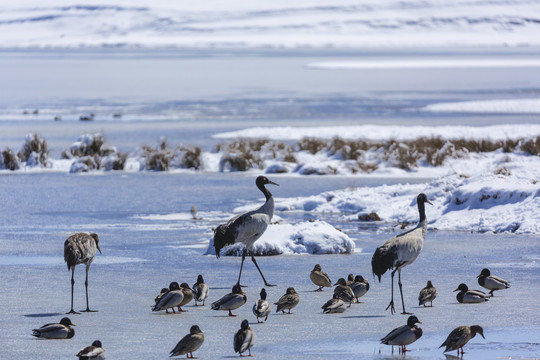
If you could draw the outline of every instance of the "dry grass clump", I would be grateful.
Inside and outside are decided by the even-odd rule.
[[[105,145],[105,141],[102,134],[97,133],[93,135],[88,134],[82,135],[69,148],[62,151],[61,157],[65,159],[75,159],[71,167],[70,172],[74,173],[100,169],[109,170],[123,170],[127,159],[127,155],[117,151],[115,147]]]
[[[0,167],[1,169],[5,169],[13,171],[19,169],[20,167],[20,162],[18,156],[8,147],[7,147],[1,152],[0,163]]]
[[[311,154],[315,154],[328,147],[328,144],[326,140],[315,138],[306,137],[298,141],[297,146],[300,151],[307,151],[311,153]]]
[[[519,146],[520,150],[531,155],[537,156],[540,155],[540,136],[536,136],[535,138],[525,139],[519,141]]]
[[[182,161],[182,166],[185,168],[191,168],[196,169],[196,170],[200,168],[202,164],[201,163],[202,149],[198,146],[192,146],[194,147],[186,148],[184,149],[184,153]]]
[[[178,146],[174,149],[169,146],[166,138],[161,138],[157,146],[153,147],[144,144],[141,149],[141,157],[145,162],[144,166],[146,170],[161,171],[167,171],[171,168],[188,168],[199,169],[202,164],[202,149],[197,146],[188,147]]]
[[[20,160],[30,165],[36,166],[34,165],[48,166],[49,164],[47,160],[49,151],[47,143],[45,139],[41,137],[36,133],[26,135],[25,142],[21,150],[17,154]]]
[[[72,144],[70,148],[63,150],[61,154],[62,158],[67,159],[78,158],[88,156],[96,156],[103,157],[115,152],[115,149],[111,147],[105,147],[104,145],[105,141],[104,140],[103,135],[98,133],[98,134],[91,135],[89,134],[81,135],[74,144]]]

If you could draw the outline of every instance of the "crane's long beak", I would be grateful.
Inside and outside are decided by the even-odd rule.
[[[96,246],[98,250],[100,253],[101,255],[102,253],[100,249],[99,244],[96,243]]]
[[[485,339],[484,335],[482,333],[478,333],[484,338]]]
[[[433,206],[433,204],[428,200],[426,200],[427,203]]]
[[[278,186],[280,185],[270,180],[268,180],[268,183],[271,184]]]

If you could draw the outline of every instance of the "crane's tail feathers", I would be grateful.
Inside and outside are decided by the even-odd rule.
[[[395,256],[393,252],[389,251],[384,248],[380,247],[376,249],[376,250],[372,258],[371,265],[372,263],[372,273],[378,277],[379,283],[381,280],[381,276],[388,270],[393,268],[393,265]]]
[[[220,256],[220,250],[227,245],[231,245],[234,244],[234,238],[228,228],[227,224],[221,224],[215,229],[214,238],[214,246],[217,258],[221,257]]]
[[[80,253],[78,247],[71,243],[66,243],[64,246],[64,259],[67,265],[68,270],[69,270],[77,264],[77,261],[80,257]]]

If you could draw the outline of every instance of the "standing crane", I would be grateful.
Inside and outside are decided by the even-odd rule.
[[[388,269],[395,269],[391,272],[392,286],[392,293],[391,300],[386,310],[390,309],[393,315],[395,312],[393,294],[393,289],[394,277],[396,270],[398,273],[398,283],[400,291],[403,310],[402,314],[410,314],[405,311],[402,289],[401,276],[401,271],[403,267],[412,263],[418,256],[423,247],[423,244],[427,230],[427,220],[425,214],[425,202],[432,204],[424,193],[417,195],[417,203],[419,215],[419,221],[417,226],[413,229],[395,236],[388,240],[381,246],[376,249],[371,261],[373,274],[377,276],[380,283],[381,277]]]
[[[256,185],[261,192],[265,195],[266,199],[265,203],[257,209],[240,214],[232,218],[225,224],[221,224],[216,228],[214,236],[214,245],[216,253],[216,257],[220,258],[220,250],[227,245],[231,245],[237,243],[243,243],[245,247],[242,254],[242,260],[237,284],[240,284],[240,280],[244,261],[247,254],[250,253],[253,262],[257,268],[266,286],[275,286],[268,283],[265,278],[256,261],[252,251],[252,247],[256,240],[259,239],[266,230],[272,218],[274,211],[274,199],[271,193],[265,187],[266,184],[280,185],[271,181],[266,176],[258,176],[256,180]]]
[[[70,236],[66,240],[64,244],[64,259],[67,264],[68,270],[72,270],[71,285],[71,309],[67,314],[73,313],[74,314],[79,314],[79,312],[74,311],[73,304],[74,282],[74,276],[75,266],[79,264],[86,264],[86,279],[85,283],[86,291],[86,300],[87,306],[86,310],[82,310],[82,312],[97,312],[97,310],[90,310],[88,299],[88,272],[97,250],[101,253],[99,246],[99,238],[97,234],[93,233],[85,233],[81,232]]]

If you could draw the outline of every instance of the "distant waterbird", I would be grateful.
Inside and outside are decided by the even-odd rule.
[[[323,287],[332,287],[332,283],[330,278],[326,272],[322,271],[320,264],[316,264],[310,274],[310,278],[313,283],[317,286],[319,286],[319,288],[313,291],[323,291]]]
[[[248,357],[252,357],[251,350],[255,340],[255,334],[249,325],[248,320],[243,320],[241,324],[241,328],[236,332],[234,336],[233,346],[235,352],[240,354],[240,357],[246,351],[248,351]]]
[[[97,360],[105,360],[105,351],[102,346],[102,344],[100,340],[96,340],[89,346],[87,346],[80,350],[76,355],[79,359],[80,360],[86,360],[90,359]]]
[[[220,257],[220,250],[227,245],[231,245],[237,243],[243,243],[245,247],[242,254],[242,260],[237,284],[240,284],[240,280],[244,261],[247,254],[250,253],[253,262],[257,268],[266,286],[275,286],[268,283],[265,278],[256,261],[252,251],[252,247],[256,240],[260,238],[266,230],[273,216],[274,210],[274,199],[271,193],[266,189],[265,184],[279,185],[271,181],[266,176],[258,176],[256,180],[256,185],[261,192],[265,195],[266,200],[264,204],[257,209],[240,214],[231,219],[225,224],[221,224],[216,228],[214,236],[214,245],[216,253],[216,257]]]
[[[264,318],[265,322],[268,318],[269,314],[271,313],[272,309],[270,302],[265,298],[267,298],[267,294],[265,289],[263,288],[260,293],[260,299],[258,299],[254,305],[252,310],[254,315],[255,315],[258,323],[260,318]]]
[[[203,302],[202,306],[205,306],[205,301],[209,294],[209,286],[204,282],[203,275],[199,274],[196,282],[193,286],[193,292],[195,296],[195,306],[198,306],[197,302]]]
[[[86,268],[86,279],[85,283],[86,293],[86,300],[87,306],[86,310],[82,310],[82,312],[95,312],[98,310],[90,310],[88,296],[88,271],[97,251],[101,252],[99,245],[99,238],[97,234],[93,233],[85,233],[81,232],[72,235],[65,240],[64,247],[64,259],[67,264],[68,270],[72,270],[71,285],[71,310],[66,314],[79,314],[74,309],[73,304],[74,282],[75,284],[74,275],[75,267],[79,264],[85,264]]]
[[[492,297],[494,292],[495,291],[509,288],[511,286],[509,281],[503,279],[497,276],[491,274],[489,269],[484,268],[478,276],[477,275],[479,285],[489,290],[489,293]]]
[[[186,335],[181,339],[170,353],[170,357],[178,356],[182,355],[186,355],[186,358],[195,358],[192,353],[197,350],[201,347],[205,339],[204,334],[201,330],[198,325],[193,325],[190,329],[190,333]]]
[[[425,213],[425,203],[432,204],[424,193],[417,195],[417,204],[419,215],[419,221],[417,226],[413,229],[395,236],[388,240],[381,246],[376,249],[371,261],[373,274],[377,276],[380,283],[382,275],[388,270],[394,269],[391,273],[391,300],[386,310],[390,309],[393,315],[395,312],[393,294],[394,275],[397,270],[398,274],[398,280],[403,310],[402,314],[408,314],[405,309],[403,297],[401,278],[401,272],[402,268],[414,262],[423,248],[423,244],[427,230],[427,221]]]
[[[240,284],[235,284],[232,289],[232,292],[224,296],[211,304],[211,310],[228,310],[229,316],[238,316],[232,314],[231,310],[234,310],[242,306],[247,302],[247,298],[246,294],[242,290]]]
[[[407,324],[400,327],[394,329],[383,338],[381,340],[381,344],[392,345],[396,345],[400,346],[400,353],[404,353],[407,351],[406,346],[411,344],[417,340],[422,336],[423,332],[421,328],[415,325],[418,323],[422,324],[416,316],[410,316],[407,321]]]
[[[461,283],[453,292],[460,291],[456,296],[457,301],[460,303],[479,303],[484,302],[490,300],[487,294],[479,290],[469,290],[467,284]]]
[[[460,326],[454,329],[440,347],[446,346],[444,352],[452,351],[457,349],[457,355],[460,356],[460,349],[462,356],[464,354],[463,347],[478,333],[485,339],[483,332],[483,328],[477,324],[472,326]]]
[[[434,307],[432,303],[433,301],[436,297],[438,293],[437,289],[433,286],[432,282],[429,280],[427,283],[426,287],[423,288],[420,292],[418,298],[419,302],[419,306],[423,305],[425,307],[427,302],[430,302],[430,307]]]
[[[167,314],[169,313],[168,309],[172,309],[173,313],[176,313],[174,307],[179,307],[184,297],[184,294],[177,282],[172,282],[169,287],[169,291],[165,293],[160,297],[157,303],[153,306],[152,311],[158,311],[165,310]]]
[[[59,323],[49,323],[44,325],[37,329],[32,329],[32,335],[39,338],[52,339],[69,339],[73,337],[75,333],[74,329],[70,326],[75,326],[68,317],[63,317]]]
[[[285,313],[285,310],[289,309],[288,314],[291,314],[291,309],[292,309],[298,305],[300,299],[298,294],[293,287],[289,287],[288,289],[287,287],[286,293],[275,303],[273,304],[277,305],[277,307],[276,312],[280,312]]]

